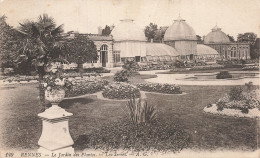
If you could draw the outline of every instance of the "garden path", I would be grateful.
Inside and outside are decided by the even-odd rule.
[[[197,80],[183,80],[184,78],[193,77],[194,77],[194,74],[157,74],[155,73],[161,72],[165,72],[165,70],[158,70],[154,71],[141,71],[138,73],[143,74],[156,74],[157,76],[156,78],[144,79],[149,82],[161,83],[165,83],[183,85],[245,85],[245,83],[247,83],[251,81],[255,85],[260,85],[260,84],[259,73],[256,78],[244,78],[233,80],[224,79],[218,80],[205,80],[201,81]],[[205,74],[205,73],[196,73],[196,75],[200,75]],[[206,73],[208,74],[216,74],[214,73]],[[237,71],[234,73],[238,73]],[[244,74],[244,71],[240,71],[243,72]],[[232,71],[231,73],[233,73]]]

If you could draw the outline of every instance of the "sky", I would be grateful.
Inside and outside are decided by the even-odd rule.
[[[0,0],[0,15],[7,15],[7,23],[15,27],[27,19],[34,20],[36,21],[38,16],[44,13],[46,13],[51,16],[56,20],[57,25],[64,24],[65,32],[70,31],[77,31],[81,33],[89,33],[96,34],[99,26],[112,25],[116,25],[123,19],[129,18],[134,19],[136,24],[142,29],[151,22],[155,23],[159,26],[170,26],[179,15],[191,26],[199,36],[207,35],[216,24],[227,34],[237,37],[238,33],[253,32],[260,36],[260,0]]]

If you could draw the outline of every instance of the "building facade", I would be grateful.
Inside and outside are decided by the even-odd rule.
[[[113,28],[111,35],[107,36],[100,35],[101,28],[99,28],[99,34],[78,34],[86,37],[94,42],[97,48],[99,59],[94,63],[86,63],[85,67],[111,67],[120,66],[128,60],[134,60],[137,62],[160,62],[180,60],[196,60],[215,61],[220,58],[231,59],[250,59],[250,45],[247,43],[231,43],[227,35],[218,27],[216,25],[209,34],[204,39],[204,43],[198,44],[196,34],[193,28],[185,22],[185,20],[180,17],[174,21],[172,25],[166,28],[163,43],[148,43],[143,30],[136,25],[132,19],[127,19],[121,20],[119,24]],[[72,33],[71,36],[76,35]]]
[[[230,42],[230,41],[227,35],[217,26],[215,26],[210,33],[207,34],[204,38],[204,44],[208,46],[209,46],[217,51],[222,59],[250,59],[250,44],[246,43],[240,43]]]

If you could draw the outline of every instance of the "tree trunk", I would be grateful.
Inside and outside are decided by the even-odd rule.
[[[84,72],[83,68],[83,64],[81,63],[79,63],[78,66],[78,71],[80,74],[81,78],[83,78],[83,70]]]
[[[44,72],[44,67],[42,66],[38,66],[39,83],[39,95],[41,107],[41,111],[44,111],[46,109],[45,102],[45,94],[43,84],[43,77],[45,73]]]

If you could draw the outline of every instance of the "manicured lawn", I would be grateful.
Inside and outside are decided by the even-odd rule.
[[[148,104],[153,104],[157,106],[159,112],[158,117],[170,123],[178,124],[191,134],[192,141],[189,147],[197,149],[220,149],[224,148],[233,149],[256,149],[257,131],[257,122],[255,119],[243,118],[237,118],[225,116],[218,116],[203,112],[203,109],[207,104],[216,102],[221,95],[229,90],[231,86],[182,86],[182,90],[186,92],[186,95],[173,95],[147,94],[148,100]],[[40,111],[38,96],[37,84],[26,84],[24,85],[12,85],[1,87],[0,110],[0,114],[1,128],[0,132],[1,148],[28,149],[38,149],[37,143],[41,134],[41,120],[36,116]],[[126,115],[126,109],[125,102],[113,101],[106,101],[97,99],[94,95],[88,97],[75,99],[70,99],[62,101],[60,105],[70,112],[74,114],[69,123],[71,136],[76,143],[79,135],[85,135],[89,134],[95,129],[100,128],[103,124],[120,119]]]

